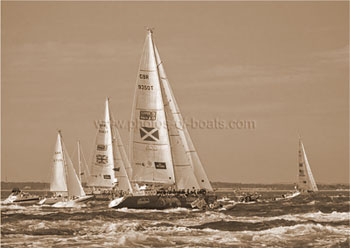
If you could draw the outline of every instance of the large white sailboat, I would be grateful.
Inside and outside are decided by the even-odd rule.
[[[118,131],[114,124],[109,105],[109,100],[107,97],[105,104],[104,119],[98,122],[98,129],[95,142],[95,146],[92,164],[90,174],[87,185],[91,190],[96,199],[101,200],[107,200],[111,198],[114,191],[119,191],[132,192],[132,189],[126,168],[131,169]]]
[[[297,188],[301,193],[314,192],[318,191],[318,189],[312,173],[311,170],[306,154],[304,146],[301,138],[299,135],[299,142],[298,171],[298,179]]]
[[[44,204],[48,205],[57,204],[64,202],[75,203],[81,202],[89,200],[92,196],[86,196],[79,179],[76,173],[69,155],[63,142],[62,135],[59,130],[56,143],[55,150],[53,158],[52,170],[50,184],[50,192],[52,192],[52,196],[42,199],[39,204]]]
[[[133,173],[132,178],[133,184],[151,189],[149,194],[138,191],[131,195],[116,199],[109,204],[110,207],[119,208],[123,207],[136,208],[166,208],[179,206],[190,207],[192,201],[196,199],[184,195],[171,197],[162,197],[154,193],[160,188],[171,188],[173,192],[206,191],[212,191],[212,188],[185,125],[172,91],[156,46],[153,39],[153,33],[151,29],[148,30],[140,63],[136,86],[131,121],[133,124],[130,134],[130,161]]]

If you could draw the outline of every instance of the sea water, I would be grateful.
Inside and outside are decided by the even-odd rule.
[[[48,206],[1,206],[1,247],[8,247],[349,247],[350,225],[350,204],[348,192],[320,192],[312,194],[298,196],[292,199],[278,201],[268,200],[264,202],[248,204],[238,203],[231,210],[215,211],[196,210],[180,208],[164,210],[151,210],[111,209],[107,208],[108,202],[92,202],[69,208],[56,208]]]

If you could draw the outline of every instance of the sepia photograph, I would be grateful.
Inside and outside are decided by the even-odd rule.
[[[1,4],[1,247],[206,247],[319,247],[350,248],[349,97],[349,1],[56,1],[26,1],[5,0]]]

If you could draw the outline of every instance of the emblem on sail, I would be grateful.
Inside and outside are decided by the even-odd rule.
[[[147,141],[155,141],[159,140],[159,133],[158,129],[154,128],[146,127],[141,127],[140,130],[140,135],[142,139],[142,140]]]
[[[156,120],[156,112],[154,111],[140,111],[140,120],[152,120],[152,121]]]

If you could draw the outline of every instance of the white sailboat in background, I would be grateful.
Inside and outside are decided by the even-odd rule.
[[[129,160],[125,151],[123,143],[117,127],[115,124],[115,120],[110,110],[110,118],[112,125],[111,124],[112,142],[113,151],[114,165],[115,177],[117,178],[116,189],[119,190],[123,191],[127,193],[132,193],[133,189],[130,180],[131,175],[132,177],[132,169]]]
[[[143,185],[153,190],[153,194],[146,197],[142,196],[146,192],[135,192],[134,196],[127,196],[122,199],[118,198],[111,202],[109,206],[118,208],[122,207],[139,208],[164,208],[180,206],[189,207],[191,202],[197,198],[182,199],[181,197],[166,198],[158,197],[154,192],[157,188],[171,188],[178,191],[193,190],[212,191],[212,188],[184,123],[167,78],[157,49],[153,40],[153,33],[151,29],[148,29],[147,35],[141,60],[137,79],[131,121],[134,124],[130,133],[130,162],[133,172],[132,179],[132,183],[136,185]],[[170,199],[171,203],[166,201]]]
[[[62,135],[59,130],[58,134],[53,160],[52,170],[50,184],[50,191],[54,194],[50,197],[46,198],[40,201],[40,204],[45,204],[57,206],[70,206],[76,203],[85,201],[89,200],[92,196],[86,196],[79,179],[76,173],[72,162],[63,142]]]
[[[300,135],[299,135],[298,168],[298,179],[297,184],[295,187],[295,191],[287,194],[283,194],[282,197],[275,198],[275,200],[279,200],[290,199],[295,197],[303,193],[309,193],[318,191],[318,189],[313,176],[311,170],[306,154],[303,143],[301,139]]]
[[[107,97],[105,104],[104,120],[98,122],[98,131],[96,136],[95,147],[92,164],[91,165],[91,172],[87,184],[88,187],[92,188],[92,192],[96,199],[103,200],[110,198],[113,190],[119,190],[132,192],[132,188],[129,179],[126,168],[130,168],[119,133],[116,127],[112,125],[113,119],[110,111],[109,100]]]
[[[52,196],[42,199],[39,204],[46,204],[51,205],[63,199],[63,198],[68,196],[68,192],[66,178],[66,172],[64,159],[63,154],[63,150],[62,139],[60,131],[59,130],[58,134],[54,152],[53,161],[51,169],[50,187],[50,191],[52,194]]]
[[[310,192],[314,192],[318,191],[318,189],[312,173],[311,170],[306,154],[304,146],[301,138],[299,135],[299,142],[298,171],[298,178],[297,189],[302,193]]]

